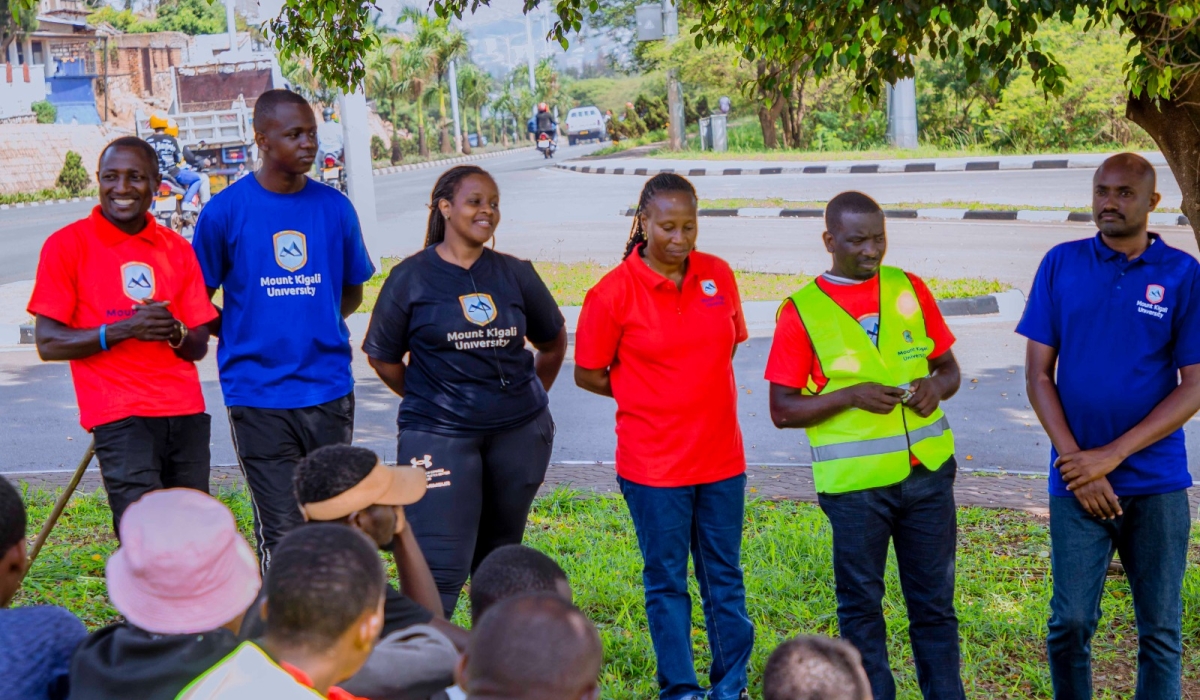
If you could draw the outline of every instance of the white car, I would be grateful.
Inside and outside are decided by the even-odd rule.
[[[592,139],[603,141],[607,140],[606,125],[603,113],[595,106],[575,107],[568,112],[565,126],[569,145],[575,145],[578,141]]]

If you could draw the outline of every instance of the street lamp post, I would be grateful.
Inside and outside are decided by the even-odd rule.
[[[451,86],[451,104],[454,133],[455,152],[462,153],[463,149],[462,136],[462,131],[460,127],[460,120],[459,101],[456,68],[456,62],[452,59],[449,65],[449,78]]]
[[[667,80],[668,113],[669,117],[668,133],[670,150],[682,150],[685,144],[685,129],[683,103],[680,83],[678,77],[678,70],[673,67],[668,69]],[[678,33],[677,11],[673,0],[662,0],[663,26],[663,34],[668,45],[674,43]]]

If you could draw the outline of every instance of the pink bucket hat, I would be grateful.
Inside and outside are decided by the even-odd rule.
[[[216,629],[244,613],[256,598],[260,588],[259,566],[251,549],[239,533],[231,511],[217,499],[194,489],[177,488],[149,492],[127,509],[120,523],[121,545],[107,563],[108,594],[114,606],[132,625],[157,634],[192,634]]]

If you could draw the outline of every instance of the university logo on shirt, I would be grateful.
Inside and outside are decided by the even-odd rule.
[[[155,277],[153,268],[145,263],[137,262],[128,262],[121,266],[122,287],[125,295],[134,300],[140,302],[155,296]]]
[[[714,296],[718,290],[715,280],[707,279],[701,281],[701,288],[703,293],[708,296]]]
[[[290,272],[294,272],[304,267],[307,262],[307,255],[306,238],[304,234],[296,231],[280,231],[273,236],[275,260],[280,267]]]
[[[1145,297],[1147,301],[1153,304],[1158,304],[1162,302],[1165,297],[1165,289],[1162,285],[1154,284],[1147,285]]]
[[[459,297],[464,314],[467,320],[476,325],[485,326],[495,320],[497,313],[494,301],[489,294],[475,293],[464,295]]]

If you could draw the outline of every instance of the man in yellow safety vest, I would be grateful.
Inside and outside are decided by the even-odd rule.
[[[953,435],[939,403],[958,391],[961,372],[950,348],[955,341],[926,285],[915,276],[882,264],[887,244],[883,211],[873,199],[859,192],[843,192],[827,204],[823,240],[834,261],[830,270],[791,296],[781,307],[767,368],[772,418],[778,428],[805,428],[812,450],[814,479],[821,507],[831,523],[839,624],[842,636],[859,649],[876,700],[893,700],[897,694],[888,659],[882,603],[889,540],[894,542],[902,587],[907,606],[918,681],[925,699],[964,699],[954,595],[956,536],[956,516],[953,487],[956,470]]]

